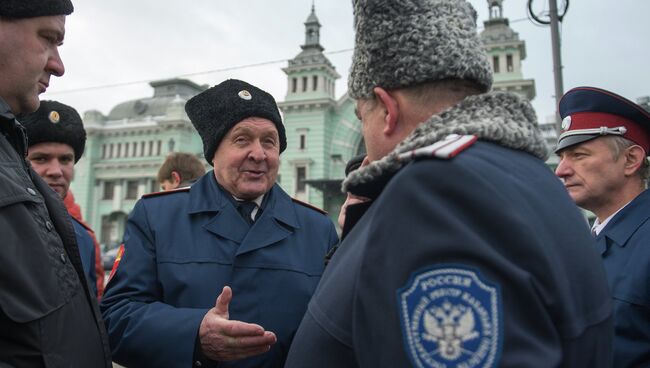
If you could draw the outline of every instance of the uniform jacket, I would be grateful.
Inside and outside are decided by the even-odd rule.
[[[614,216],[596,238],[598,249],[601,253],[613,299],[615,336],[614,341],[614,367],[638,367],[650,365],[650,247],[650,200],[650,191],[646,190]]]
[[[86,281],[83,272],[73,228],[66,210],[58,196],[37,174],[30,170],[24,158],[26,143],[22,127],[16,122],[7,105],[0,98],[0,229],[2,249],[0,253],[0,366],[31,367],[110,367],[110,353],[107,339],[95,300],[85,286]]]
[[[71,218],[78,246],[84,274],[89,288],[94,296],[99,297],[96,282],[95,263],[95,249],[93,241],[89,234],[89,231],[83,224],[73,217]]]
[[[581,215],[558,180],[539,158],[546,154],[542,139],[535,125],[533,109],[517,97],[499,92],[470,97],[421,125],[388,156],[350,174],[343,186],[354,194],[373,199],[370,203],[348,208],[346,222],[356,222],[332,258],[297,333],[285,367],[426,367],[433,366],[498,367],[610,367],[611,309],[604,271]],[[441,141],[449,133],[475,134],[478,142],[438,158],[413,156],[407,152]]]
[[[250,229],[216,181],[213,173],[207,173],[190,188],[140,199],[128,219],[124,240],[124,252],[102,299],[101,308],[110,337],[114,360],[123,365],[137,367],[188,367],[192,365],[199,326],[205,314],[212,308],[223,287],[229,284],[233,291],[233,299],[229,307],[230,319],[256,323],[277,335],[278,341],[266,354],[243,360],[219,363],[218,367],[282,367],[294,334],[323,271],[325,254],[338,239],[333,224],[324,214],[295,203],[276,184],[267,195],[266,206]]]
[[[103,294],[105,279],[105,272],[101,258],[101,250],[95,235],[94,231],[90,228],[88,224],[84,222],[79,205],[75,201],[73,193],[69,190],[63,201],[69,214],[77,221],[77,223],[83,227],[90,238],[93,244],[94,268],[93,266],[94,277],[91,277],[90,280],[95,280],[95,289],[97,297],[100,298]]]

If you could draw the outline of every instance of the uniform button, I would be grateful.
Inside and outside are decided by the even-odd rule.
[[[60,260],[61,258],[62,263],[66,263],[66,259],[65,254],[61,253],[60,256]]]
[[[202,363],[201,362],[197,360],[198,361],[195,361],[194,365],[197,367],[201,367],[202,365]]]
[[[36,195],[36,191],[35,190],[31,188],[27,188],[27,192],[31,195]]]
[[[48,231],[52,231],[53,227],[52,223],[50,221],[46,221],[45,225]]]

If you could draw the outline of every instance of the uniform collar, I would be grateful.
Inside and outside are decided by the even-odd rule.
[[[15,117],[10,108],[8,104],[0,97],[0,116],[8,120],[12,120],[16,118]]]
[[[650,218],[650,211],[648,211],[650,204],[650,190],[645,190],[626,206],[622,209],[614,216],[600,233],[597,237],[605,236],[621,247],[625,246],[628,240],[632,235],[644,222]]]
[[[208,172],[190,187],[189,214],[209,212],[223,212],[227,206],[234,206],[228,197],[233,197],[220,188],[214,176],[213,172]],[[276,183],[264,197],[268,197],[264,206],[264,211],[279,221],[291,227],[296,228],[300,227],[297,215],[291,199]]]

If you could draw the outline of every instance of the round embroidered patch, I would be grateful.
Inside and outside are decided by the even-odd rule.
[[[484,279],[478,271],[455,265],[445,265],[415,273],[406,285],[397,292],[403,337],[407,353],[415,367],[497,367],[502,342],[500,290],[497,286]]]

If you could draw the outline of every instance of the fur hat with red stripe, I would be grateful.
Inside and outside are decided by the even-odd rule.
[[[559,112],[562,119],[562,129],[555,152],[557,153],[571,146],[603,136],[621,136],[641,146],[645,150],[646,155],[650,155],[650,113],[635,103],[610,91],[593,87],[576,87],[564,94],[559,103]]]

